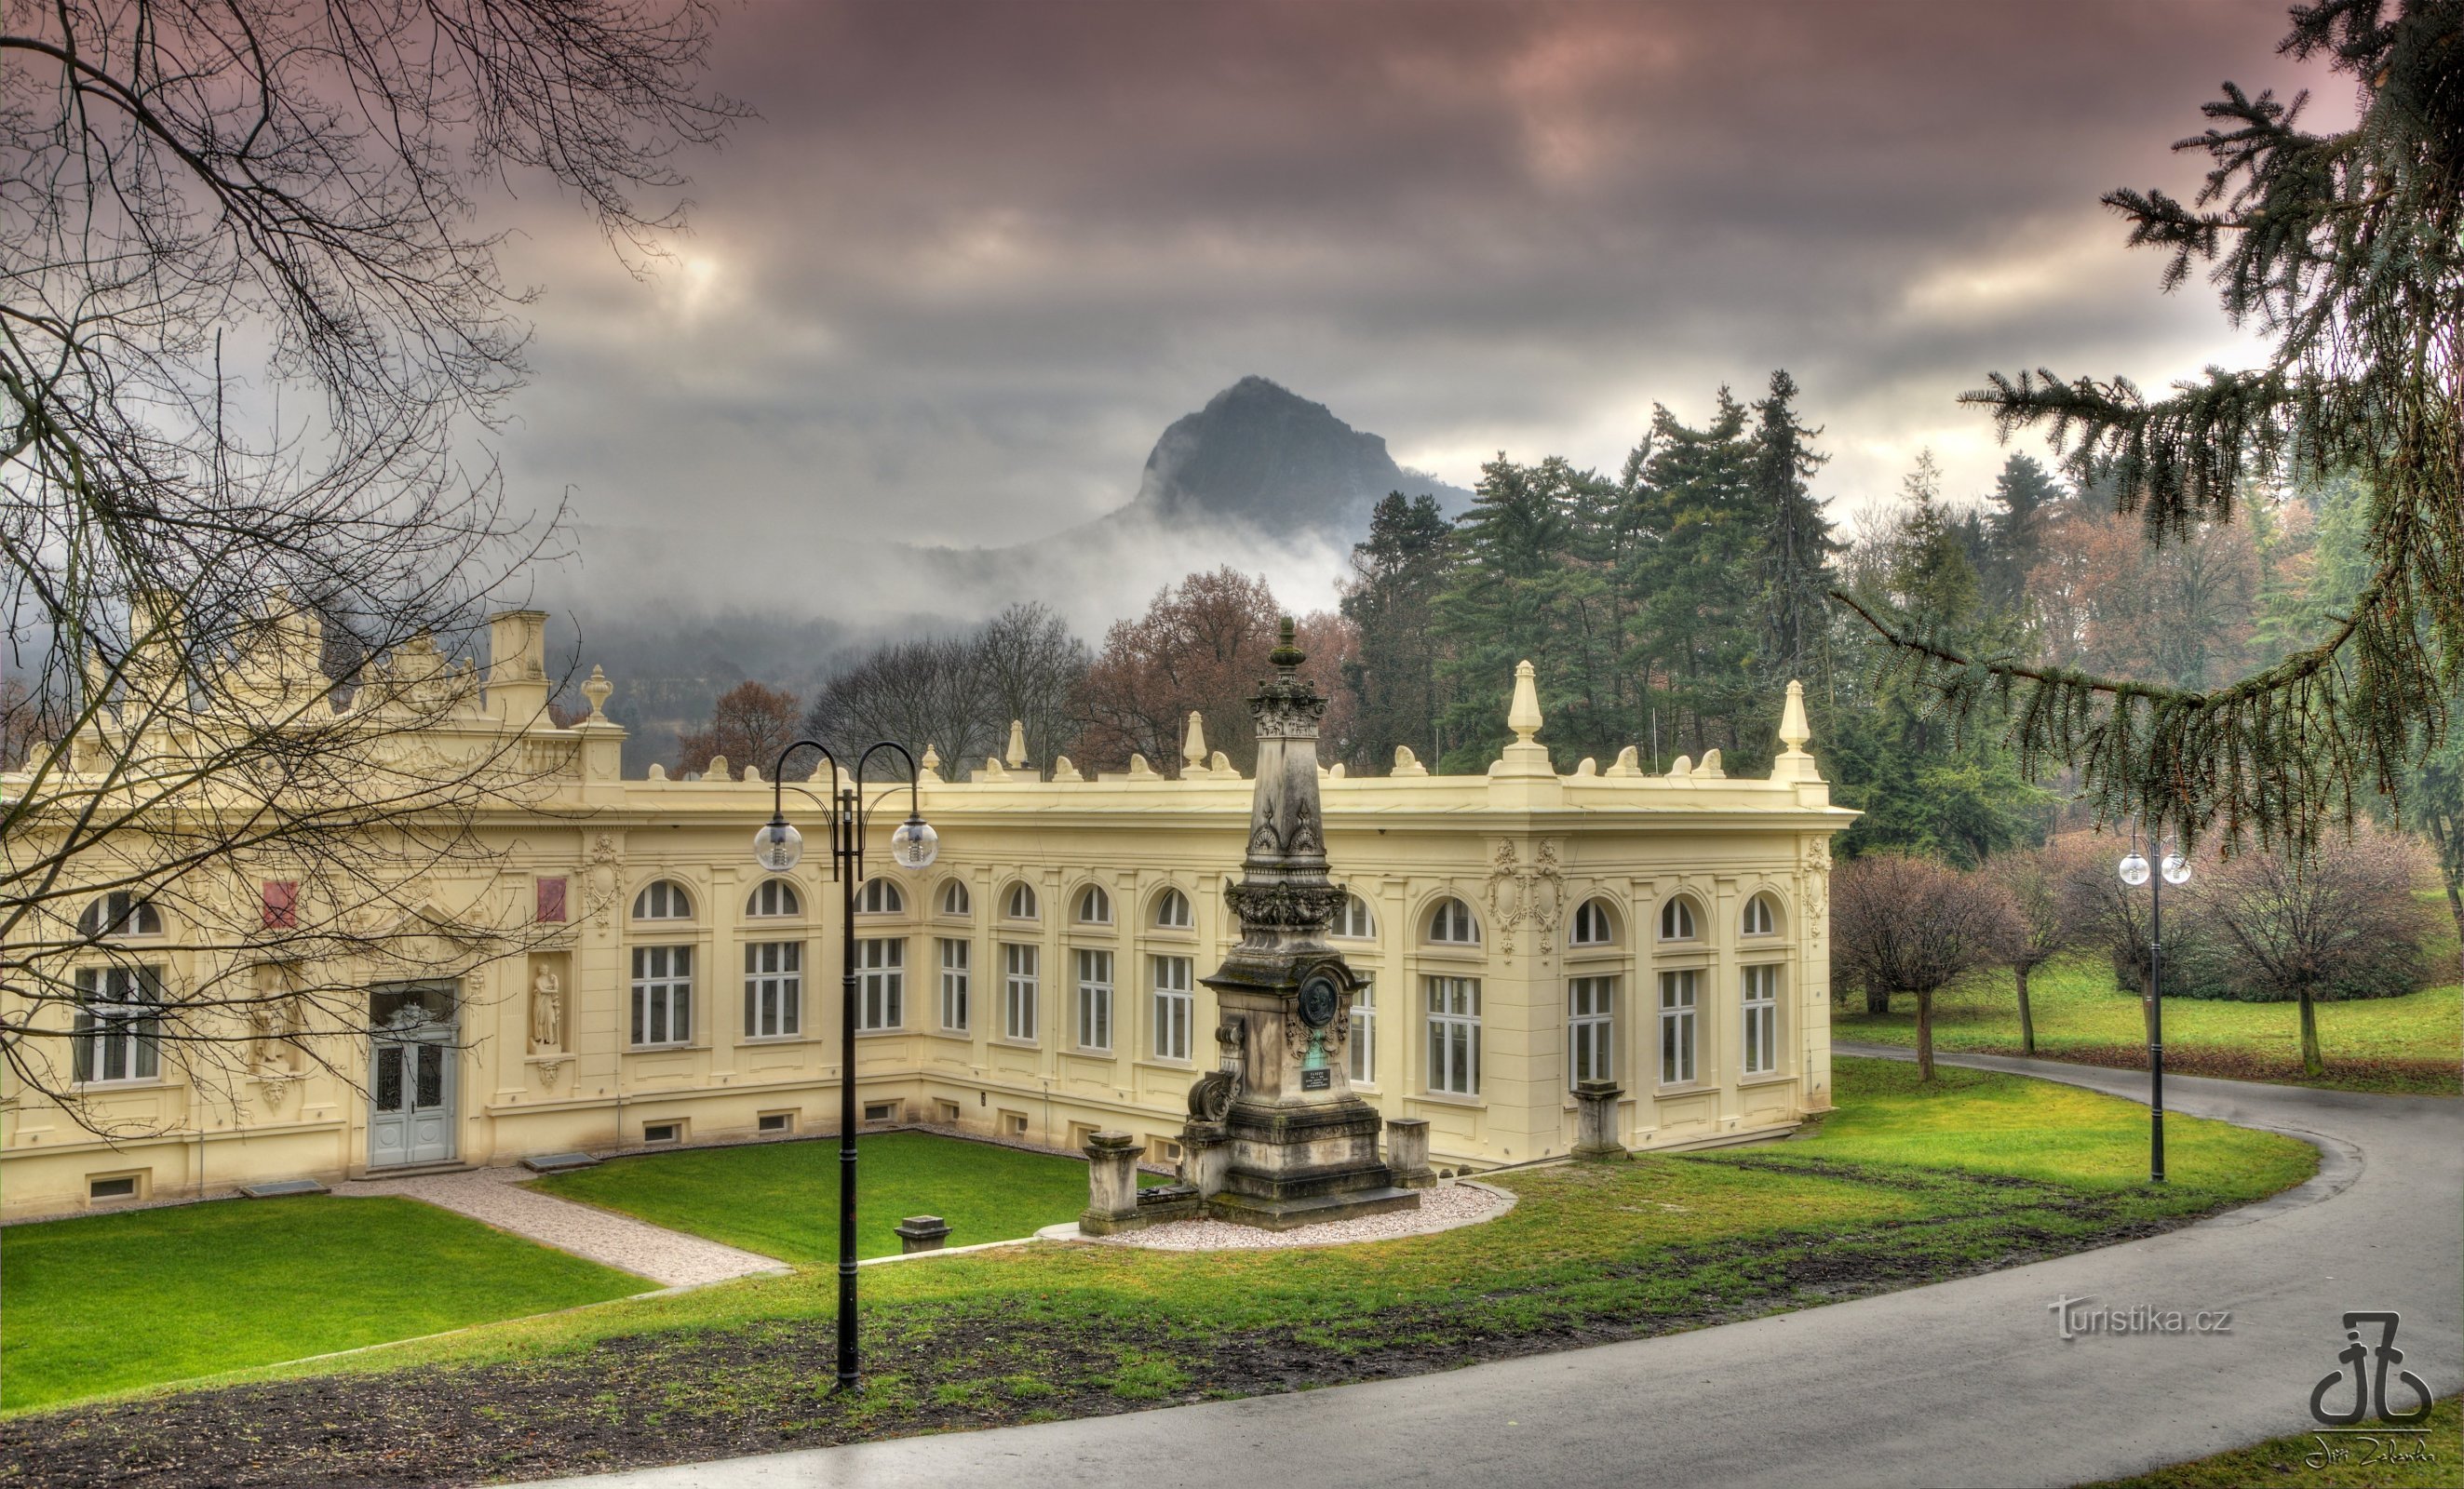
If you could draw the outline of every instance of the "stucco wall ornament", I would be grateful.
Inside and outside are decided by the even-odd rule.
[[[591,866],[587,882],[591,904],[590,911],[593,924],[602,931],[609,928],[622,876],[623,861],[622,853],[612,834],[602,832],[595,837],[591,851]]]
[[[1499,842],[1485,892],[1491,923],[1498,934],[1500,954],[1510,961],[1510,945],[1502,932],[1528,925],[1539,935],[1544,959],[1551,948],[1561,920],[1566,888],[1554,843],[1544,840],[1536,845],[1532,864],[1525,865],[1513,840]]]

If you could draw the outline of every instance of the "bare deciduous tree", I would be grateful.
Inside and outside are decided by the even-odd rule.
[[[803,708],[793,693],[750,680],[729,690],[715,701],[708,727],[680,734],[678,765],[681,772],[704,772],[716,757],[728,761],[732,777],[748,766],[764,773],[780,766],[780,755],[798,734]],[[791,770],[798,762],[792,759],[786,763]]]
[[[2315,1018],[2319,998],[2412,992],[2427,972],[2423,946],[2435,915],[2414,893],[2429,870],[2426,855],[2413,840],[2381,830],[2363,820],[2348,837],[2324,837],[2307,854],[2243,853],[2208,870],[2195,885],[2197,911],[2234,958],[2236,975],[2277,998],[2292,997],[2299,1005],[2300,1054],[2305,1075],[2324,1072]]]
[[[921,758],[928,745],[939,752],[948,768],[962,774],[1004,748],[1012,719],[1023,723],[1029,758],[1044,763],[1071,745],[1070,699],[1087,665],[1086,649],[1057,614],[1040,604],[1017,603],[966,636],[909,640],[881,646],[832,679],[806,714],[805,729],[819,738],[848,743],[885,739],[900,742]]]
[[[556,528],[511,512],[481,443],[522,379],[525,295],[501,281],[482,197],[496,186],[542,179],[582,198],[618,252],[640,267],[677,215],[639,196],[671,192],[673,150],[715,139],[741,110],[693,82],[711,35],[706,0],[187,0],[170,4],[11,0],[0,40],[9,83],[0,122],[0,599],[7,613],[13,774],[0,792],[0,1045],[20,1086],[73,1098],[71,1048],[89,1051],[99,1003],[202,1077],[247,1067],[274,1043],[308,1055],[369,1018],[365,978],[409,963],[387,940],[430,941],[439,915],[490,925],[502,906],[436,906],[422,886],[440,862],[469,863],[468,813],[556,767],[511,727],[472,728],[452,759],[393,747],[444,719],[478,720],[481,679],[450,660],[504,583]],[[127,950],[148,913],[180,938],[187,970],[165,979]],[[479,930],[445,964],[502,953]]]
[[[2034,970],[2070,947],[2076,937],[2068,883],[2077,850],[2057,839],[2033,849],[2007,852],[1988,861],[1983,872],[2008,895],[2014,914],[2013,937],[2002,951],[2001,960],[2013,970],[2023,1054],[2035,1054],[2035,1036],[2029,979]]]
[[[1917,1061],[1922,1080],[1933,1079],[1932,1000],[1935,994],[1961,975],[1999,960],[2019,933],[2018,915],[2006,890],[1979,875],[1958,871],[1931,860],[1891,853],[1866,855],[1840,867],[1831,882],[1834,979],[1861,981],[1870,988],[1914,994],[1918,1002]]]

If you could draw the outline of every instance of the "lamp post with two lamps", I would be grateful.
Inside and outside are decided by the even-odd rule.
[[[842,888],[842,1018],[840,1187],[836,1391],[858,1389],[856,1200],[858,1107],[856,1092],[857,972],[854,927],[857,885],[862,881],[865,831],[869,814],[862,797],[863,775],[876,752],[891,751],[903,761],[911,798],[909,817],[891,834],[890,850],[893,861],[909,870],[929,867],[937,858],[937,834],[920,816],[918,768],[913,755],[901,745],[884,740],[866,749],[853,773],[843,776],[836,755],[816,740],[798,740],[781,751],[774,767],[774,813],[768,823],[756,831],[755,860],[765,870],[785,873],[803,860],[803,836],[783,816],[783,776],[789,756],[802,748],[816,750],[828,764],[834,787],[828,803],[831,873]]]
[[[2145,883],[2152,887],[2147,1003],[2151,1120],[2151,1182],[2166,1181],[2164,1135],[2163,1063],[2161,986],[2161,936],[2162,888],[2167,884],[2180,887],[2191,878],[2190,865],[2178,848],[2167,843],[2155,872],[2140,850],[2136,829],[2129,851],[2117,865],[2121,883],[2133,888]],[[2156,845],[2151,832],[2150,846]]]

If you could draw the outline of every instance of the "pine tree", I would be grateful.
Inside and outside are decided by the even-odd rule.
[[[2131,223],[2130,243],[2167,251],[2167,291],[2205,263],[2231,321],[2270,335],[2274,351],[2257,368],[2219,370],[2153,401],[2127,381],[1998,374],[1966,400],[1991,409],[2004,431],[2043,427],[2081,483],[2103,474],[2156,545],[2186,538],[2201,522],[2229,520],[2249,488],[2274,479],[2315,480],[2350,470],[2370,486],[2369,576],[2353,604],[2314,643],[2228,686],[2208,690],[2121,682],[1951,644],[1927,618],[1886,617],[1836,591],[1902,651],[1905,665],[1963,717],[1988,708],[2007,710],[2025,763],[2071,762],[2101,816],[2138,814],[2182,829],[2307,846],[2373,789],[2398,792],[2409,762],[2440,740],[2464,674],[2464,382],[2453,338],[2464,314],[2464,12],[2453,0],[2326,0],[2295,9],[2284,54],[2324,57],[2360,85],[2361,114],[2351,129],[2318,135],[2299,126],[2305,97],[2286,103],[2230,85],[2204,109],[2211,127],[2176,147],[2208,155],[2211,169],[2194,203],[2125,188],[2103,198]]]
[[[1828,621],[1824,598],[1833,583],[1832,556],[1843,549],[1807,482],[1830,457],[1814,451],[1811,441],[1822,432],[1798,422],[1793,404],[1799,388],[1783,368],[1772,373],[1768,396],[1753,405],[1757,423],[1752,439],[1750,490],[1759,523],[1762,635],[1759,660],[1766,686],[1804,676],[1813,668]]]
[[[1375,767],[1392,760],[1397,746],[1408,746],[1433,763],[1441,757],[1445,744],[1441,722],[1445,696],[1434,604],[1454,573],[1453,529],[1430,494],[1408,499],[1398,491],[1381,499],[1372,512],[1369,538],[1353,549],[1353,580],[1341,600],[1341,613],[1359,625],[1361,655],[1345,668],[1347,685],[1359,700],[1359,733],[1367,756]]]

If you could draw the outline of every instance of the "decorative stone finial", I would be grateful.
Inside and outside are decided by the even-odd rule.
[[[1202,713],[1194,710],[1189,712],[1182,755],[1186,768],[1193,770],[1204,770],[1208,752],[1203,730]]]
[[[1009,768],[1023,768],[1027,762],[1026,743],[1022,720],[1012,719],[1009,736],[1003,759]]]
[[[1784,747],[1783,754],[1793,755],[1804,753],[1803,746],[1811,739],[1801,681],[1792,679],[1787,685],[1785,705],[1778,734]]]
[[[1412,777],[1426,776],[1426,767],[1419,760],[1410,747],[1398,744],[1395,750],[1394,759],[1391,774],[1397,777]]]
[[[935,746],[929,741],[920,762],[921,769],[927,774],[937,777],[942,764]]]
[[[1292,617],[1287,615],[1280,618],[1278,646],[1268,658],[1283,675],[1290,675],[1306,659],[1306,655],[1296,646],[1295,623]]]
[[[1515,733],[1517,743],[1531,743],[1544,721],[1537,698],[1534,667],[1528,659],[1518,663],[1508,720],[1509,728]]]
[[[1085,779],[1067,755],[1056,755],[1053,763],[1051,779],[1056,782],[1078,782]]]
[[[733,780],[732,764],[724,755],[714,755],[703,768],[702,773],[703,778],[721,781]]]
[[[590,705],[591,712],[583,722],[597,724],[609,722],[604,711],[605,703],[613,690],[613,684],[605,677],[602,668],[595,664],[590,675],[581,690]]]

